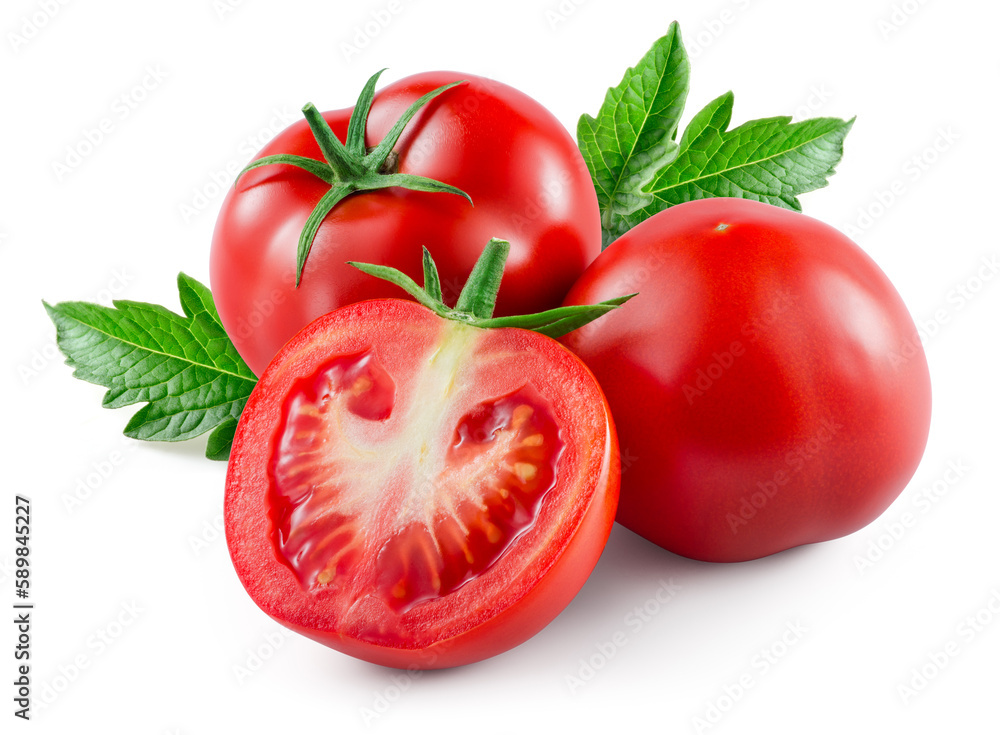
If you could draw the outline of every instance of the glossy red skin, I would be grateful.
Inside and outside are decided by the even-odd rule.
[[[211,285],[223,324],[241,355],[258,376],[283,343],[313,319],[336,308],[365,299],[398,296],[397,288],[345,265],[348,260],[391,265],[421,282],[423,245],[430,250],[440,270],[446,301],[453,303],[484,246],[494,236],[512,242],[495,315],[533,313],[557,306],[583,270],[599,253],[601,238],[598,203],[589,173],[574,140],[552,114],[523,93],[492,80],[453,72],[433,72],[411,76],[386,87],[376,95],[368,120],[366,145],[376,146],[411,102],[437,87],[463,78],[469,81],[431,100],[410,122],[394,149],[399,155],[399,172],[427,176],[468,192],[474,204],[455,194],[418,192],[396,188],[354,194],[338,204],[319,228],[298,289],[293,288],[298,236],[308,216],[329,186],[292,165],[265,166],[246,173],[224,200],[215,229],[211,257]],[[284,130],[259,152],[257,158],[278,153],[295,154],[322,160],[322,155],[304,119]],[[351,109],[323,113],[336,135],[344,141]]]
[[[629,304],[563,339],[592,369],[605,391],[619,431],[624,465],[618,521],[658,545],[692,559],[737,562],[761,557],[795,546],[837,538],[862,528],[883,512],[905,487],[919,463],[928,436],[931,402],[928,367],[912,319],[887,277],[864,252],[838,231],[805,215],[747,200],[709,199],[678,205],[647,220],[613,243],[588,269],[567,297],[566,304],[593,303],[625,292],[640,292]]]
[[[283,398],[296,383],[330,358],[329,344],[336,339],[339,352],[357,352],[382,339],[391,339],[404,326],[434,325],[443,321],[423,307],[405,300],[387,299],[355,303],[315,320],[292,339],[270,365],[247,402],[237,430],[228,469],[225,503],[225,530],[230,553],[239,578],[258,606],[280,624],[343,653],[387,667],[427,669],[447,668],[479,661],[515,647],[541,630],[572,600],[592,571],[609,537],[617,505],[620,470],[617,439],[608,406],[592,374],[578,358],[555,341],[533,332],[510,329],[489,330],[491,338],[549,366],[542,377],[545,396],[553,403],[562,422],[577,422],[576,432],[587,440],[567,444],[564,462],[588,468],[578,487],[561,481],[552,492],[560,501],[547,504],[533,527],[515,542],[517,556],[505,554],[495,567],[448,596],[447,604],[458,611],[448,616],[446,607],[416,607],[412,613],[416,626],[449,628],[449,634],[426,645],[410,648],[378,645],[340,630],[317,597],[302,588],[290,568],[276,558],[267,506],[269,457],[279,424]]]

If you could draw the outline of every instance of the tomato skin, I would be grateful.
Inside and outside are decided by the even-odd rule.
[[[592,303],[628,291],[640,292],[628,305],[562,339],[591,367],[605,391],[619,431],[624,464],[618,521],[656,544],[681,555],[705,561],[742,561],[762,557],[795,546],[842,537],[872,522],[898,496],[916,470],[928,436],[931,409],[930,376],[914,323],[890,281],[865,253],[837,230],[802,214],[747,200],[707,199],[678,205],[643,222],[614,243],[591,265],[568,295],[566,304]]]
[[[334,649],[380,665],[399,668],[448,668],[489,658],[522,643],[547,625],[574,597],[596,564],[610,533],[617,505],[620,466],[615,428],[606,402],[591,373],[578,358],[554,341],[537,333],[510,329],[484,330],[483,354],[524,354],[523,377],[512,377],[515,371],[505,369],[499,383],[521,380],[545,364],[549,372],[537,378],[563,424],[568,439],[560,483],[530,529],[517,539],[495,567],[429,606],[417,606],[402,617],[414,632],[413,644],[379,641],[375,635],[359,635],[338,614],[326,592],[303,588],[291,569],[276,556],[266,498],[273,481],[268,460],[276,445],[284,397],[333,354],[351,354],[375,345],[376,353],[382,337],[393,339],[404,331],[439,329],[444,321],[416,303],[392,298],[355,303],[319,318],[294,337],[268,367],[246,405],[233,444],[226,484],[225,521],[227,542],[238,576],[257,605],[277,622]],[[395,374],[397,384],[405,395],[406,378]]]
[[[451,72],[431,72],[408,77],[384,88],[376,96],[368,119],[366,145],[374,146],[381,140],[410,103],[431,90],[459,79],[469,80],[431,100],[408,124],[397,144],[398,172],[426,176],[468,192],[473,204],[456,194],[419,192],[395,188],[353,194],[340,202],[321,224],[297,289],[294,285],[297,239],[308,216],[329,186],[293,165],[270,165],[248,171],[228,193],[217,220],[211,252],[211,286],[223,323],[239,352],[258,376],[287,339],[315,318],[338,307],[366,299],[399,296],[393,286],[371,278],[344,264],[350,260],[393,266],[421,282],[421,246],[427,246],[438,264],[446,301],[452,304],[484,245],[492,236],[510,240],[511,249],[497,303],[496,315],[532,313],[558,306],[573,282],[600,251],[600,214],[590,175],[574,141],[554,116],[522,92],[488,79]],[[288,153],[322,160],[322,155],[304,119],[277,135],[256,156]],[[351,109],[323,113],[335,134],[344,141]]]

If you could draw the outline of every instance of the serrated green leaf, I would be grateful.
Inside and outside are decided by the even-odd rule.
[[[82,302],[66,302],[44,306],[57,327],[57,341],[76,377],[108,388],[102,405],[112,408],[146,402],[127,424],[124,434],[134,438],[159,441],[177,441],[191,438],[220,427],[225,427],[210,444],[210,454],[220,456],[229,450],[225,443],[228,423],[237,419],[257,380],[226,336],[209,290],[196,280],[180,273],[178,283],[183,316],[153,304],[115,300],[113,308]]]
[[[677,153],[676,133],[689,89],[689,60],[682,43],[678,24],[674,21],[666,35],[659,39],[636,66],[628,69],[619,85],[608,90],[603,104],[596,118],[582,115],[577,126],[579,146],[590,171],[598,196],[606,245],[621,233],[617,221],[619,212],[632,212],[649,204],[652,198],[641,190],[657,172],[673,160]]]
[[[751,121],[728,131],[734,97],[729,92],[708,104],[692,121],[684,133],[675,160],[642,189],[653,201],[636,211],[621,215],[627,229],[670,206],[688,201],[710,197],[733,197],[755,200],[797,211],[802,211],[797,195],[825,186],[843,154],[843,142],[854,122],[833,118],[816,118],[792,124],[790,117],[775,117]]]
[[[798,195],[825,186],[842,156],[844,140],[854,121],[821,117],[792,124],[790,117],[775,117],[751,121],[729,131],[734,99],[730,92],[712,101],[691,120],[678,143],[675,138],[688,87],[689,65],[676,22],[666,36],[658,40],[638,65],[628,70],[619,86],[610,90],[596,119],[583,115],[578,126],[579,144],[597,189],[602,218],[602,238],[605,247],[637,224],[675,204],[710,197],[746,198],[800,211]]]

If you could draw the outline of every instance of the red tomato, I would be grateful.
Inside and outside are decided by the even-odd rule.
[[[237,574],[258,606],[281,624],[342,652],[389,667],[443,668],[477,661],[518,645],[550,622],[578,591],[597,562],[613,523],[618,491],[619,467],[615,431],[601,389],[581,361],[553,339],[521,329],[481,329],[439,317],[414,302],[386,298],[354,304],[321,317],[293,338],[266,370],[242,413],[229,464],[225,504],[226,535]]]
[[[366,145],[375,146],[412,102],[431,90],[463,78],[469,81],[435,97],[409,122],[396,146],[398,172],[428,177],[459,188],[471,197],[472,204],[456,194],[419,192],[397,187],[353,194],[336,205],[318,230],[298,288],[294,288],[298,236],[309,214],[330,186],[311,174],[290,165],[269,165],[246,172],[224,200],[215,230],[211,256],[211,286],[221,318],[239,353],[258,376],[287,339],[312,320],[338,307],[365,299],[398,296],[398,290],[345,265],[349,259],[392,266],[419,280],[422,245],[433,249],[448,303],[453,302],[486,241],[495,236],[512,242],[497,306],[497,316],[531,313],[558,306],[575,280],[601,249],[600,213],[590,175],[572,137],[551,113],[521,92],[492,80],[447,71],[413,75],[386,87],[376,95],[367,124]],[[317,143],[304,119],[277,135],[256,157],[285,153],[323,160]],[[337,137],[344,141],[351,109],[323,113]],[[546,274],[541,286],[536,274]]]
[[[931,404],[928,368],[912,319],[890,281],[856,245],[833,228],[801,214],[748,200],[708,199],[682,204],[650,218],[613,243],[589,268],[567,297],[568,304],[588,303],[628,291],[640,292],[629,304],[564,338],[595,373],[611,405],[622,447],[623,472],[618,521],[635,532],[673,552],[704,561],[750,560],[803,544],[837,538],[865,526],[885,510],[912,477],[927,442]]]

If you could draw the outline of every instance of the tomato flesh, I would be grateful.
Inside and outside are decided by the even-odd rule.
[[[515,538],[533,522],[541,497],[554,485],[556,464],[563,444],[547,403],[530,386],[480,406],[459,421],[443,470],[435,477],[414,478],[404,469],[411,447],[404,442],[397,452],[379,453],[376,442],[364,447],[364,437],[347,426],[349,420],[382,421],[390,418],[394,385],[390,376],[367,355],[335,359],[287,399],[278,450],[272,459],[270,502],[276,550],[306,588],[356,586],[380,588],[387,603],[398,612],[422,601],[451,592],[492,565]],[[361,529],[336,508],[369,501],[357,495],[371,490],[371,476],[382,476],[390,496],[393,484],[403,484],[404,505],[421,513],[397,511],[398,530],[381,543],[373,572],[376,580],[356,576],[358,548],[365,544]],[[365,476],[365,485],[351,485],[350,476]],[[336,443],[344,454],[325,452],[324,447]]]
[[[617,496],[618,457],[614,430],[600,388],[580,361],[550,338],[520,330],[483,330],[438,318],[419,305],[394,299],[356,304],[323,317],[290,342],[262,378],[241,419],[227,481],[227,535],[238,573],[254,600],[274,618],[337,649],[386,665],[450,666],[490,656],[528,638],[568,603],[595,564],[609,532]]]

